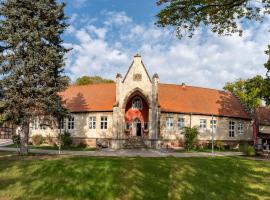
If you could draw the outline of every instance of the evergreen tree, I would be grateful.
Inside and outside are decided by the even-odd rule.
[[[62,100],[58,95],[60,91],[64,90],[68,84],[68,78],[63,74],[64,66],[64,56],[68,49],[64,48],[62,42],[61,35],[68,25],[64,13],[65,3],[59,3],[55,0],[2,0],[0,6],[0,62],[1,86],[4,92],[5,109],[3,115],[5,120],[16,122],[20,128],[21,147],[20,148],[21,154],[27,154],[28,150],[29,124],[38,116],[44,116],[44,120],[60,119],[66,112],[62,104]]]

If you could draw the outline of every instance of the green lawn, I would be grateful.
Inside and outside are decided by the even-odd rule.
[[[13,156],[11,157],[0,157],[0,199],[46,199],[63,199],[67,200],[72,199],[99,199],[103,200],[110,199],[124,200],[135,199],[159,200],[164,199],[184,199],[191,200],[195,199],[218,200],[227,200],[270,199],[270,162],[260,161],[246,160],[242,158],[224,157],[208,158],[138,158],[106,158],[54,156],[35,156],[23,157]]]
[[[61,147],[61,150],[79,151],[93,151],[97,150],[95,148],[85,147],[73,146],[69,146],[71,147]],[[44,145],[39,146],[29,145],[29,148],[32,149],[36,149],[51,150],[59,150],[59,147],[55,146],[48,146]],[[5,147],[10,147],[14,148],[18,147],[14,144],[10,144],[12,145],[8,145]]]

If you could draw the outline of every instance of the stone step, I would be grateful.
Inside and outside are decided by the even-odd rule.
[[[131,137],[127,139],[124,145],[124,148],[131,149],[139,149],[146,148],[146,146],[144,142],[142,137],[137,137],[138,136],[134,137]]]

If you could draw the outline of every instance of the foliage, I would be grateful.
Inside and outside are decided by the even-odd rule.
[[[76,146],[79,148],[86,148],[87,146],[87,144],[82,142],[81,142]]]
[[[84,76],[77,78],[77,79],[75,83],[77,85],[86,85],[91,84],[106,83],[114,83],[114,81],[109,79],[105,79],[99,76]]]
[[[38,134],[34,135],[33,135],[31,139],[32,139],[32,144],[36,146],[37,146],[41,145],[44,141],[44,139],[42,135]]]
[[[20,135],[15,134],[15,135],[12,136],[12,140],[15,145],[18,146],[20,145]]]
[[[215,145],[218,150],[223,150],[224,148],[224,142],[222,141],[216,141]]]
[[[21,154],[27,154],[27,141],[29,134],[29,125],[31,120],[38,116],[48,116],[48,118],[57,117],[66,111],[62,105],[62,101],[58,94],[68,86],[68,79],[64,74],[64,55],[68,50],[63,45],[61,35],[68,26],[64,12],[65,4],[54,0],[33,1],[31,0],[6,0],[0,2],[0,70],[1,78],[0,85],[4,90],[4,98],[6,106],[3,115],[5,120],[16,121],[21,128]]]
[[[245,145],[240,146],[240,151],[244,153],[244,155],[249,156],[255,156],[256,154],[255,148],[254,147],[247,144],[243,144]]]
[[[270,14],[270,0],[263,0],[259,1],[253,0],[159,0],[157,4],[164,6],[157,15],[157,25],[162,27],[169,26],[175,27],[179,38],[182,38],[186,34],[191,38],[194,34],[195,30],[201,27],[210,27],[211,31],[220,35],[230,35],[237,33],[241,36],[243,31],[241,27],[244,22],[247,23],[250,21],[258,21],[263,22],[266,17],[265,16]],[[270,44],[265,53],[269,56],[267,61],[264,65],[268,71],[267,78],[264,85],[265,90],[264,95],[264,100],[270,105]],[[259,100],[257,94],[260,92],[256,86],[251,92],[251,97],[245,97],[251,107],[254,108],[254,106],[259,104]],[[254,98],[254,101],[251,99]]]
[[[65,131],[61,136],[61,142],[64,147],[68,147],[72,145],[72,141],[71,134],[69,132]]]
[[[198,27],[203,25],[211,27],[212,31],[220,35],[230,35],[233,33],[237,33],[242,36],[241,22],[254,20],[259,21],[264,21],[264,14],[270,14],[270,0],[255,1],[257,0],[187,0],[159,0],[158,5],[167,4],[157,15],[158,19],[156,24],[163,27],[166,26],[173,26],[177,28],[178,37],[182,37],[184,33],[188,33],[191,38]]]
[[[198,134],[198,130],[197,127],[191,127],[193,128],[187,127],[186,126],[184,130],[185,142],[185,146],[187,150],[189,150],[193,148],[194,146],[195,140]]]
[[[46,135],[45,139],[46,143],[50,145],[54,145],[55,143],[54,138],[50,135]]]
[[[241,102],[242,102],[249,107],[249,109],[253,110],[257,107],[261,105],[262,101],[262,98],[264,98],[265,84],[263,77],[259,75],[249,79],[243,80],[245,79],[240,79],[236,81],[231,83],[227,83],[224,87],[224,89],[229,91],[233,93],[237,96],[238,96]]]
[[[155,200],[176,199],[199,200],[234,200],[269,199],[270,183],[270,162],[244,159],[237,157],[186,158],[149,158],[135,157],[131,158],[117,157],[91,157],[57,156],[39,155],[25,158],[25,157],[18,158],[16,156],[0,158],[0,169],[1,185],[0,196],[3,199],[57,199],[61,200],[66,199],[70,200],[81,199],[125,200],[138,199],[151,199]]]

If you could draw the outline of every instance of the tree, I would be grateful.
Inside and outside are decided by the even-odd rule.
[[[176,27],[178,37],[181,38],[186,34],[190,37],[194,36],[194,31],[198,28],[203,26],[210,27],[212,32],[216,33],[219,35],[232,35],[233,33],[237,33],[241,36],[243,31],[240,26],[245,22],[250,21],[258,21],[263,22],[265,15],[270,15],[270,0],[196,0],[158,0],[157,5],[166,5],[157,15],[157,25],[162,27],[169,26]],[[266,53],[269,57],[269,58],[265,65],[268,71],[266,80],[265,81],[265,87],[270,88],[270,44]],[[265,98],[266,102],[270,102],[270,92],[265,92]]]
[[[62,98],[58,95],[60,91],[64,90],[68,84],[68,78],[63,74],[64,70],[64,55],[69,49],[64,48],[61,35],[68,25],[64,13],[65,3],[59,3],[55,0],[3,0],[0,5],[0,69],[1,79],[0,84],[3,89],[4,94],[5,108],[3,114],[5,120],[15,122],[20,128],[20,150],[21,154],[28,154],[28,148],[27,146],[29,134],[29,126],[32,121],[39,116],[43,116],[41,120],[47,120],[54,121],[55,118],[59,118],[67,113],[65,108],[62,105]]]
[[[246,105],[250,110],[254,111],[255,109],[256,108],[262,104],[262,100],[264,97],[264,86],[265,82],[263,77],[259,75],[249,79],[243,80],[245,79],[240,79],[236,81],[231,83],[227,83],[224,87],[224,89],[229,91],[233,93],[237,96],[239,97],[240,101]]]
[[[198,134],[198,128],[196,127],[185,127],[184,133],[185,137],[185,147],[188,151],[192,149],[194,147],[194,143],[196,138]]]
[[[77,78],[77,80],[75,82],[76,85],[86,85],[91,84],[106,83],[114,83],[114,81],[109,79],[103,79],[102,77],[98,76],[84,76]]]

